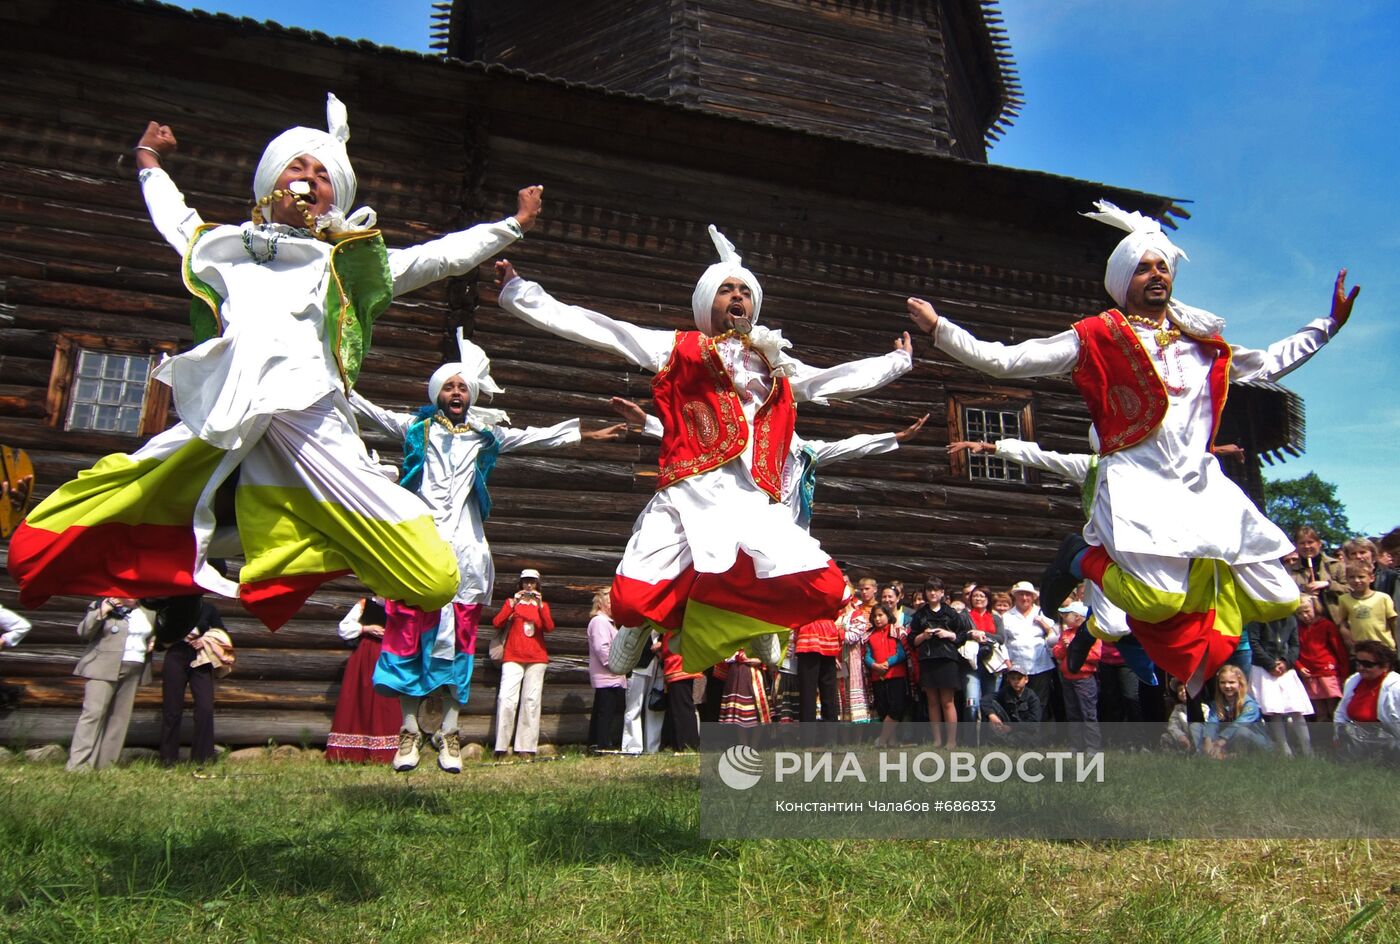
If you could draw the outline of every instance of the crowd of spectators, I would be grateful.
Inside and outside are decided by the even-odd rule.
[[[1337,559],[1325,553],[1311,528],[1297,534],[1299,553],[1288,561],[1303,597],[1296,617],[1246,625],[1233,658],[1193,696],[1185,683],[1141,664],[1141,648],[1097,638],[1077,670],[1065,663],[1071,640],[1087,630],[1088,609],[1078,593],[1047,605],[1029,580],[1002,589],[977,581],[952,589],[935,576],[916,589],[863,574],[851,574],[849,599],[841,615],[803,627],[793,634],[782,666],[770,669],[741,652],[697,677],[680,673],[642,676],[649,704],[666,708],[656,729],[624,741],[623,753],[693,749],[694,719],[747,726],[836,720],[871,727],[871,742],[895,744],[904,721],[927,725],[926,744],[954,748],[972,725],[982,743],[1030,741],[1048,730],[1023,725],[1061,723],[1073,748],[1096,750],[1103,723],[1149,722],[1162,727],[1155,743],[1217,759],[1252,750],[1311,755],[1314,749],[1307,722],[1334,722],[1333,743],[1350,755],[1400,753],[1400,675],[1396,674],[1395,597],[1400,591],[1395,564],[1400,556],[1400,528],[1376,543],[1360,537],[1339,547]],[[680,698],[660,697],[661,687],[684,689]],[[592,742],[605,749],[614,742],[595,735]]]
[[[591,748],[630,755],[698,749],[700,720],[745,726],[839,721],[870,726],[870,741],[891,746],[910,731],[901,722],[928,726],[922,742],[952,749],[972,726],[980,742],[1028,742],[1043,735],[1047,723],[1064,722],[1072,747],[1095,751],[1106,722],[1154,722],[1163,728],[1154,743],[1219,759],[1247,751],[1312,754],[1308,722],[1332,722],[1331,746],[1348,757],[1377,756],[1400,762],[1400,668],[1396,655],[1396,604],[1400,594],[1400,528],[1377,541],[1356,537],[1329,556],[1311,528],[1296,535],[1297,553],[1286,559],[1302,594],[1297,616],[1247,625],[1234,656],[1193,697],[1183,680],[1168,678],[1124,655],[1131,640],[1095,640],[1082,666],[1070,669],[1067,653],[1090,613],[1077,592],[1063,601],[1043,601],[1029,580],[1002,589],[974,581],[952,589],[933,576],[917,588],[854,573],[843,612],[794,631],[781,665],[771,667],[743,651],[701,673],[686,673],[666,634],[654,633],[634,671],[620,676],[609,670],[609,650],[616,633],[607,590],[596,593],[587,634],[593,702],[587,739]],[[156,653],[163,653],[162,762],[178,761],[185,689],[191,689],[196,709],[189,759],[203,763],[214,757],[213,682],[233,668],[233,647],[214,606],[198,598],[165,600],[97,600],[77,628],[88,648],[74,670],[87,686],[70,753],[70,770],[107,766],[121,751],[137,686],[150,681]],[[545,637],[555,626],[537,571],[527,570],[495,616],[490,656],[499,665],[495,753],[532,756],[538,746],[544,674],[550,659]],[[340,624],[340,637],[357,649],[346,668],[326,753],[333,760],[379,762],[392,753],[397,721],[393,701],[375,693],[370,678],[383,634],[384,601],[361,600]],[[30,628],[22,618],[5,610],[0,647],[18,646]]]

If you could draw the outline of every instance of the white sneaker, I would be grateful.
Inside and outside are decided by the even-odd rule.
[[[461,772],[462,766],[460,747],[460,737],[457,731],[435,735],[434,740],[439,744],[439,752],[437,758],[437,763],[440,769],[448,773],[457,774]]]
[[[620,627],[613,640],[609,651],[608,670],[615,675],[626,675],[636,668],[645,647],[650,643],[651,633],[648,627]]]
[[[784,652],[784,641],[776,634],[765,634],[752,640],[746,650],[747,654],[760,660],[770,667],[779,668],[783,662]]]
[[[406,730],[399,731],[399,747],[391,763],[392,768],[396,771],[404,772],[412,770],[418,766],[419,760],[419,749],[422,739],[420,734]]]

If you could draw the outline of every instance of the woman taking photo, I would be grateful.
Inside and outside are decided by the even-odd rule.
[[[542,685],[548,661],[543,635],[556,627],[547,604],[542,597],[539,571],[525,568],[519,579],[517,592],[507,601],[492,623],[500,632],[503,627],[506,634],[503,651],[497,705],[495,753],[497,757],[504,756],[513,745],[515,754],[533,758],[537,749],[541,708]]]

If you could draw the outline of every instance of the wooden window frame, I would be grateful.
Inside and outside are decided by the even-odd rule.
[[[174,354],[179,350],[176,342],[134,338],[113,337],[62,331],[57,337],[46,398],[47,423],[51,428],[62,429],[66,422],[76,381],[74,374],[80,350],[127,355],[145,355]],[[74,433],[93,432],[138,439],[148,437],[165,430],[169,418],[170,387],[148,376],[143,398],[140,424],[136,432],[86,430],[73,430]]]
[[[950,442],[968,440],[964,411],[969,408],[1019,414],[1021,430],[1019,438],[1029,441],[1035,440],[1033,396],[1023,390],[983,390],[979,391],[949,391],[947,397],[947,423]],[[1037,470],[1023,465],[1025,480],[1021,482],[972,477],[968,453],[962,452],[949,458],[951,474],[956,478],[971,484],[997,487],[1020,488],[1040,485],[1040,478]]]

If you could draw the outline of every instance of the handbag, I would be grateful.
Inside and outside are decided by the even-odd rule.
[[[661,712],[665,710],[667,706],[666,688],[658,688],[653,686],[649,689],[647,699],[647,708],[652,711],[657,712]]]
[[[993,674],[1000,672],[1005,668],[1009,661],[1008,653],[1004,644],[998,641],[993,641],[988,652],[982,659],[982,668]]]
[[[974,639],[968,639],[961,645],[957,649],[959,655],[967,665],[974,669],[978,668],[978,656],[980,648],[980,644]]]

